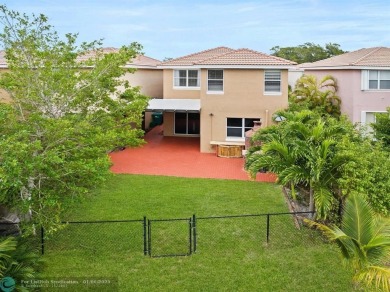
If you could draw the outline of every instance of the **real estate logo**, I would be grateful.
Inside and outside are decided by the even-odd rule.
[[[14,290],[16,285],[15,280],[11,277],[4,277],[0,282],[0,287],[1,291],[5,292],[9,292]]]

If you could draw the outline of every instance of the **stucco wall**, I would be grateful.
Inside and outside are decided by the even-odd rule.
[[[126,80],[128,80],[131,86],[140,86],[141,90],[141,93],[150,97],[157,98],[162,98],[163,94],[163,75],[162,70],[158,69],[145,69],[139,68],[133,73],[127,73],[123,78]]]
[[[353,123],[361,122],[361,115],[362,111],[374,112],[385,111],[390,105],[390,90],[372,91],[374,90],[361,90],[361,70],[353,70],[305,70],[305,74],[311,74],[321,78],[327,75],[331,75],[337,79],[338,85],[338,91],[337,93],[340,97],[342,102],[341,105],[341,111],[348,116]]]
[[[166,112],[163,114],[163,118],[164,122],[163,124],[164,132],[164,136],[174,136],[174,113],[172,112]]]
[[[200,90],[198,89],[191,89],[193,88],[188,89],[186,88],[182,89],[178,89],[173,87],[173,70],[169,69],[165,69],[163,73],[163,93],[164,99],[199,99],[200,97]],[[202,84],[199,85],[202,87]]]
[[[261,118],[264,127],[272,123],[272,116],[275,111],[284,108],[288,107],[288,78],[287,69],[282,72],[282,95],[264,95],[264,70],[242,70],[226,69],[224,72],[224,94],[207,94],[207,86],[203,86],[201,90],[201,152],[214,152],[213,145],[210,145],[210,141],[226,141],[227,131],[226,129],[228,117],[235,118]],[[202,70],[202,84],[207,84],[207,70]]]
[[[256,69],[224,69],[224,90],[223,94],[213,94],[207,92],[207,69],[201,69],[200,90],[179,90],[173,88],[173,70],[164,69],[164,98],[192,98],[201,99],[200,128],[201,152],[211,152],[215,151],[209,141],[226,141],[226,125],[228,117],[241,118],[261,118],[264,126],[272,124],[272,116],[275,111],[284,108],[288,107],[288,74],[287,70],[282,70],[282,93],[278,95],[264,95],[264,70]],[[172,113],[164,113],[164,135],[170,136],[174,134],[173,129],[174,121]]]
[[[9,103],[11,100],[10,96],[4,89],[0,89],[0,102],[4,102]],[[5,73],[9,71],[8,69],[0,69],[0,74],[1,74]]]

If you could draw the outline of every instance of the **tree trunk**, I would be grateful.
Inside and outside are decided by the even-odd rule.
[[[314,191],[312,185],[310,184],[309,201],[309,210],[310,212],[314,212],[315,210],[314,193]],[[312,220],[314,217],[314,213],[313,213],[309,216]]]
[[[295,186],[293,182],[290,182],[291,194],[292,199],[296,201],[296,195]]]

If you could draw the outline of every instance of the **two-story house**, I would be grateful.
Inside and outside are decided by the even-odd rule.
[[[162,62],[156,59],[143,55],[138,55],[130,61],[123,67],[129,69],[137,69],[131,73],[127,73],[122,76],[123,79],[128,81],[131,86],[138,87],[140,88],[140,93],[153,98],[162,98],[163,92],[163,74],[162,69],[158,69],[156,66]],[[5,51],[0,51],[0,74],[3,72],[7,72],[8,66],[5,56]],[[2,89],[0,89],[0,102],[10,102],[11,99],[8,93]],[[152,120],[150,112],[146,112],[143,123],[144,123],[144,128],[147,128]],[[88,54],[78,57],[78,61],[84,61],[95,56],[95,52],[92,51]],[[114,53],[118,52],[118,48],[103,48],[103,53]]]
[[[338,94],[342,100],[341,109],[342,113],[347,114],[353,123],[369,124],[375,122],[375,113],[381,112],[385,112],[386,108],[390,106],[390,48],[384,47],[372,47],[350,52],[312,63],[303,64],[299,67],[304,69],[305,74],[310,74],[321,78],[327,75],[331,75],[337,79],[338,87]]]
[[[261,120],[265,127],[272,122],[272,116],[276,110],[288,107],[288,71],[295,63],[284,59],[247,49],[233,49],[225,47],[219,47],[178,58],[162,63],[157,67],[163,69],[163,100],[150,100],[148,110],[164,111],[164,136],[200,136],[200,152],[214,152],[215,145],[244,145],[245,132],[251,129],[256,121]]]

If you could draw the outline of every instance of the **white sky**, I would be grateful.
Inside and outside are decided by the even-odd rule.
[[[254,1],[208,0],[177,1],[171,0],[56,0],[2,0],[9,9],[27,13],[44,14],[49,17],[49,21],[61,35],[69,32],[78,33],[80,42],[103,38],[105,47],[118,47],[136,41],[142,44],[146,55],[162,60],[166,57],[179,57],[184,55],[219,46],[228,46],[234,48],[248,48],[270,54],[270,49],[275,46],[296,46],[310,41],[321,45],[331,42],[340,44],[342,49],[347,51],[376,46],[390,46],[390,0],[327,0],[260,0]]]

